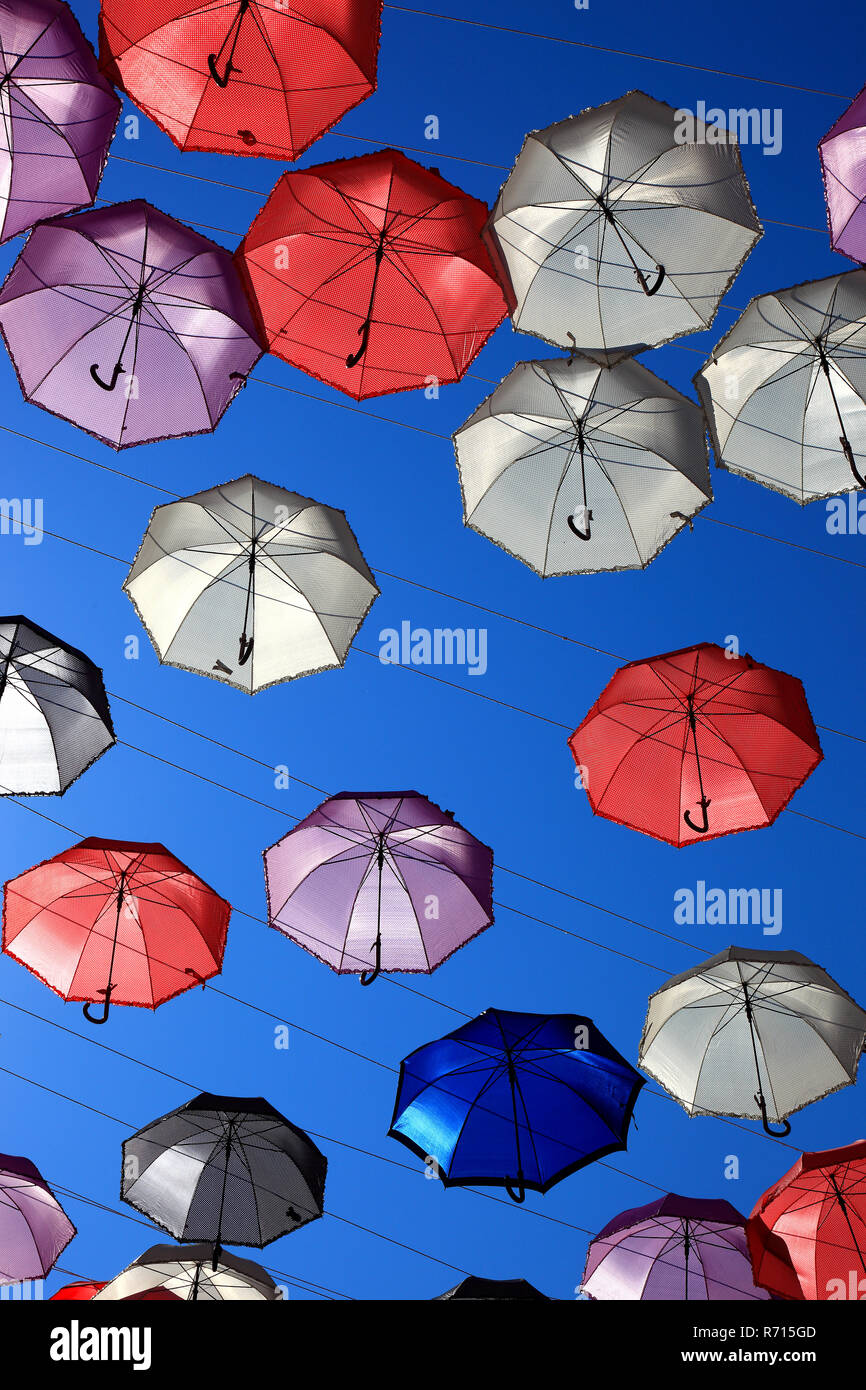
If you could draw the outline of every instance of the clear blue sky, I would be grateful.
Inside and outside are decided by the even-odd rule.
[[[266,1250],[263,1262],[302,1281],[355,1297],[429,1298],[470,1273],[527,1277],[552,1296],[571,1298],[582,1271],[588,1231],[664,1189],[728,1199],[743,1211],[794,1159],[793,1151],[714,1119],[689,1120],[673,1101],[643,1092],[628,1153],[582,1171],[519,1209],[428,1181],[408,1151],[386,1138],[400,1058],[460,1022],[486,1007],[588,1013],[623,1054],[635,1061],[648,995],[665,977],[732,943],[805,951],[863,1001],[864,746],[824,732],[825,760],[793,803],[796,810],[859,831],[860,839],[786,813],[773,828],[678,851],[596,818],[575,786],[566,736],[615,669],[611,659],[386,578],[357,645],[375,652],[380,631],[406,620],[425,627],[488,626],[489,669],[482,679],[444,671],[473,695],[352,652],[345,668],[247,697],[225,686],[159,665],[145,637],[138,662],[124,659],[125,638],[142,631],[123,592],[124,565],[48,537],[40,547],[0,538],[1,609],[23,613],[87,651],[104,669],[109,690],[295,774],[289,791],[276,791],[269,771],[115,700],[118,737],[266,803],[246,801],[126,747],[115,748],[63,797],[28,803],[76,830],[74,836],[25,810],[0,802],[0,868],[6,880],[85,834],[164,842],[246,913],[265,914],[260,852],[321,799],[301,779],[331,790],[418,787],[493,846],[498,862],[695,945],[695,950],[499,871],[496,898],[564,931],[500,910],[495,926],[430,977],[412,978],[429,1002],[382,981],[368,991],[242,915],[232,921],[221,987],[293,1023],[289,1052],[274,1049],[272,1019],[198,989],[152,1013],[118,1009],[98,1032],[13,961],[0,959],[0,996],[74,1032],[73,1037],[0,1003],[0,1067],[26,1074],[47,1091],[2,1073],[2,1150],[29,1155],[52,1181],[118,1210],[121,1138],[200,1090],[265,1096],[299,1125],[380,1157],[328,1142],[327,1216]],[[642,573],[542,581],[463,525],[450,434],[515,362],[553,351],[503,325],[462,381],[431,402],[418,393],[371,402],[368,413],[271,357],[250,383],[213,435],[131,450],[119,455],[21,400],[10,363],[0,359],[0,422],[41,442],[0,434],[3,495],[44,498],[46,528],[118,557],[132,557],[159,492],[45,447],[49,443],[178,492],[190,493],[248,470],[346,510],[370,564],[631,658],[737,634],[743,650],[802,677],[817,723],[863,736],[862,573],[839,560],[866,561],[863,537],[828,536],[822,502],[807,508],[715,470],[712,516],[827,552],[827,560],[699,520]],[[510,167],[525,133],[637,86],[676,106],[781,107],[784,144],[775,157],[746,147],[743,160],[766,232],[727,297],[714,328],[642,359],[684,391],[706,351],[753,294],[848,268],[828,247],[816,143],[866,79],[855,4],[732,0],[721,14],[692,4],[594,0],[580,12],[567,0],[499,0],[497,23],[677,59],[671,67],[385,9],[378,92],[300,160],[303,166],[391,143],[424,147],[427,161],[490,203],[505,173],[454,158]],[[109,201],[141,196],[234,247],[282,169],[266,161],[183,155],[145,119],[136,144],[118,135],[100,194]],[[757,928],[677,927],[673,893],[701,879],[714,886],[783,889],[783,933],[769,939]],[[156,1239],[140,1225],[67,1198],[79,1234],[60,1264],[90,1278],[107,1279]],[[791,1141],[807,1149],[842,1145],[864,1131],[862,1087],[837,1094],[797,1116]],[[701,73],[688,65],[711,66],[843,94],[839,99]],[[93,1046],[94,1039],[173,1075],[173,1081]],[[91,41],[96,37],[96,3],[73,5]],[[478,0],[462,0],[462,14],[488,21],[494,12]],[[501,707],[480,694],[543,714],[553,725]],[[427,115],[439,115],[440,141],[424,142]],[[729,1154],[741,1159],[737,1182],[722,1175]],[[0,269],[9,268],[21,242],[2,248]],[[67,1101],[63,1094],[122,1120],[121,1125]]]

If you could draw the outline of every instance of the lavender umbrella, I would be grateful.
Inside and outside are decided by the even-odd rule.
[[[0,292],[0,326],[27,400],[79,426],[114,448],[212,431],[262,351],[251,313],[229,252],[141,200],[43,222],[33,231]]]
[[[99,73],[94,55],[68,6],[60,0],[0,0],[0,242],[8,239],[45,218],[92,203],[100,181],[121,103],[107,80]]]
[[[36,1167],[28,1159],[0,1154],[0,1286],[46,1276],[76,1232]]]
[[[745,1218],[727,1201],[690,1198],[668,1194],[644,1206],[628,1210],[615,1217],[590,1243],[581,1289],[589,1298],[600,1300],[652,1300],[739,1301],[768,1299],[768,1293],[754,1284],[745,1233]]]
[[[492,922],[492,852],[454,820],[454,816],[415,791],[383,793],[346,793],[330,798],[264,854],[270,924],[340,973],[360,973],[362,984],[371,984],[381,970],[429,973]]]
[[[819,147],[829,219],[831,244],[834,249],[860,262],[866,262],[866,88],[865,86],[820,142]]]

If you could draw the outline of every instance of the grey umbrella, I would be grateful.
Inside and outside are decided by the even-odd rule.
[[[155,1289],[164,1289],[183,1301],[279,1301],[282,1295],[269,1274],[256,1263],[222,1252],[214,1270],[212,1245],[204,1244],[175,1246],[164,1244],[149,1249],[112,1280],[94,1296],[94,1301],[116,1301],[129,1299]]]

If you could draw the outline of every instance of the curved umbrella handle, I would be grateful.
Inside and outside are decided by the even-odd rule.
[[[593,518],[593,513],[591,509],[585,509],[586,525],[585,531],[581,530],[576,524],[572,515],[569,515],[567,519],[569,528],[581,541],[589,541],[591,538],[591,522]]]
[[[346,366],[351,368],[357,365],[366,352],[368,345],[369,337],[371,326],[371,320],[369,316],[359,328],[358,331],[362,339],[361,344],[357,352],[346,357]]]
[[[245,634],[239,638],[239,650],[238,665],[243,666],[248,662],[252,654],[254,643],[254,638],[247,639]]]
[[[858,483],[860,487],[866,489],[866,481],[857,469],[856,462],[852,447],[846,435],[842,435],[840,438],[841,447],[855,479]]]
[[[360,975],[360,981],[363,986],[369,986],[374,982],[381,972],[382,967],[381,934],[377,934],[375,945],[375,960],[373,969],[362,971]]]
[[[522,1175],[513,1183],[510,1179],[505,1179],[504,1186],[510,1198],[516,1203],[520,1204],[524,1202],[526,1193]]]
[[[698,825],[691,819],[690,812],[686,810],[683,817],[686,825],[696,833],[703,834],[707,832],[709,828],[708,813],[708,807],[711,802],[709,798],[702,797],[699,803],[702,809],[702,824]]]
[[[756,1092],[754,1099],[761,1109],[762,1122],[763,1128],[768,1135],[772,1137],[784,1138],[791,1133],[791,1126],[788,1120],[783,1120],[783,1127],[777,1131],[770,1127],[765,1099],[761,1092]]]
[[[231,59],[227,62],[224,75],[221,77],[216,68],[216,54],[212,53],[208,55],[208,66],[210,75],[214,82],[221,88],[226,88],[230,79],[231,74],[234,69]]]
[[[95,1016],[90,1012],[91,1006],[90,1002],[85,1003],[83,1007],[83,1014],[91,1024],[97,1025],[101,1025],[107,1022],[111,1005],[110,995],[111,997],[112,986],[98,992],[105,995],[105,1002],[101,1016]]]
[[[665,278],[666,274],[664,265],[656,265],[657,278],[654,284],[650,286],[644,274],[638,269],[634,270],[643,291],[648,297],[655,295],[660,288]]]
[[[90,370],[90,374],[95,383],[106,392],[110,392],[115,390],[119,378],[124,369],[121,361],[116,362],[109,382],[107,383],[100,378],[98,364],[91,365]]]

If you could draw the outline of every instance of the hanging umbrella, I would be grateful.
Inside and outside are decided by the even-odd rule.
[[[77,1233],[38,1170],[29,1159],[0,1154],[0,1285],[42,1278],[48,1274],[63,1250]]]
[[[149,0],[145,7],[132,0],[102,0],[100,19],[100,57],[102,69],[181,149],[261,156],[285,162],[294,159],[346,113],[374,92],[382,0],[249,0]]]
[[[529,135],[494,207],[485,235],[508,269],[513,327],[565,348],[570,345],[611,360],[710,326],[718,305],[762,231],[749,193],[736,140],[731,134],[720,144],[702,120],[694,120],[686,141],[677,111],[637,90]]]
[[[559,1181],[598,1158],[625,1148],[631,1113],[644,1080],[607,1041],[588,1018],[571,1014],[541,1015],[490,1009],[451,1033],[416,1050],[401,1063],[397,1096],[389,1134],[430,1164],[444,1185],[503,1186],[515,1202],[523,1202],[527,1188],[545,1193]]]
[[[153,1008],[220,973],[231,906],[161,844],[88,838],[9,881],[5,887],[2,952],[26,967],[66,1001],[84,1002],[84,1014],[92,1024],[106,1023],[112,1004]],[[103,1002],[101,1015],[91,1014],[91,1003]]]
[[[712,500],[703,417],[698,407],[641,365],[630,360],[608,369],[578,355],[568,359],[520,363],[454,435],[466,524],[523,561],[542,576],[644,568],[694,515]]]
[[[256,328],[229,252],[139,199],[44,222],[33,231],[0,291],[0,326],[26,400],[85,430],[116,449],[157,440],[212,431],[262,352]]]
[[[147,1251],[107,1284],[99,1286],[95,1301],[112,1301],[151,1297],[160,1294],[164,1297],[189,1301],[279,1301],[283,1296],[269,1274],[259,1265],[224,1252],[220,1253],[215,1271],[213,1270],[213,1245],[157,1245]]]
[[[469,1276],[451,1289],[437,1296],[433,1301],[467,1300],[474,1301],[506,1300],[515,1301],[551,1301],[549,1297],[543,1294],[530,1283],[522,1278],[497,1280],[474,1276]]]
[[[664,1300],[727,1301],[766,1300],[770,1296],[754,1283],[745,1234],[745,1219],[728,1201],[690,1198],[668,1193],[648,1204],[619,1214],[591,1241],[581,1288],[592,1300]]]
[[[747,656],[734,656],[711,642],[621,666],[568,742],[577,765],[584,769],[583,780],[593,813],[679,847],[703,839],[770,825],[823,757],[801,681]]]
[[[0,794],[37,795],[63,792],[116,741],[101,672],[85,655],[20,615],[0,618]]]
[[[746,1227],[756,1282],[783,1298],[814,1301],[849,1299],[862,1300],[866,1292],[866,1141],[860,1140],[839,1149],[804,1153],[784,1176],[759,1198]]]
[[[717,465],[786,495],[803,504],[866,486],[866,270],[855,270],[756,297],[713,351],[710,358],[695,377],[695,386],[705,408]]]
[[[458,381],[506,314],[506,304],[494,266],[480,236],[488,211],[486,205],[394,149],[283,174],[235,254],[251,299],[256,303],[271,353],[359,400],[385,393]]]
[[[91,1301],[99,1291],[107,1286],[104,1282],[83,1281],[64,1286],[51,1296],[49,1301]]]
[[[361,983],[369,986],[382,970],[429,973],[492,922],[492,853],[452,817],[416,791],[389,793],[344,793],[328,799],[264,854],[269,923],[340,973],[360,973]]]
[[[683,1105],[689,1115],[704,1114],[761,1119],[765,1130],[772,1135],[769,1121],[785,1121],[781,1136],[791,1132],[787,1116],[828,1094],[856,1082],[858,1062],[866,1040],[866,1013],[822,968],[798,952],[773,952],[731,947],[668,981],[651,996],[640,1049],[639,1065]]]
[[[866,262],[866,85],[818,144],[819,148],[832,248],[856,261]]]
[[[222,1255],[222,1242],[260,1248],[322,1216],[327,1161],[307,1135],[261,1098],[236,1098],[205,1093],[153,1122],[124,1142],[121,1197],[179,1241],[210,1243],[211,1269],[216,1274]]]
[[[93,203],[120,111],[120,101],[97,67],[93,53],[68,6],[60,0],[5,0],[0,5],[0,242],[5,241],[45,218]]]
[[[276,684],[343,665],[353,638],[379,592],[343,512],[248,475],[155,509],[124,586],[162,662],[223,681],[251,694]]]

